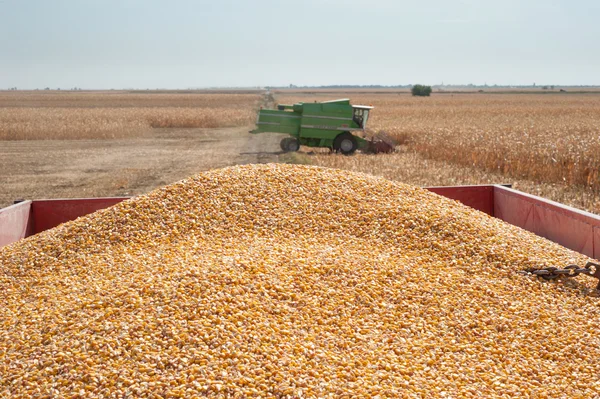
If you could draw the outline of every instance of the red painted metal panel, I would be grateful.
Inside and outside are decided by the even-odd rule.
[[[593,242],[594,254],[593,258],[598,259],[600,259],[600,226],[594,226],[593,229]]]
[[[31,201],[25,201],[0,210],[0,247],[4,246],[28,236],[32,234],[32,221],[30,209],[31,209]]]
[[[426,187],[426,189],[442,196],[456,200],[466,205],[490,215],[494,216],[494,207],[493,203],[494,191],[494,186],[488,185],[483,185],[481,186],[465,186],[443,187]]]
[[[36,200],[32,202],[33,230],[33,234],[55,227],[63,223],[102,209],[109,207],[130,197],[115,197],[113,198],[101,198],[69,199]]]
[[[507,195],[506,192],[498,190],[494,194],[494,199],[493,203],[494,207],[494,216],[506,222],[520,227],[531,232],[535,229],[533,207],[532,203],[523,201],[522,196]]]
[[[539,235],[545,237],[566,247],[591,257],[594,257],[593,236],[593,225],[570,214],[558,212],[554,209],[537,204],[533,207],[535,226],[534,232]]]
[[[547,238],[566,247],[591,257],[598,258],[600,249],[595,243],[600,242],[600,235],[597,231],[600,227],[600,216],[573,208],[556,202],[500,186],[494,186],[494,201],[495,215],[504,221],[523,228],[543,237]]]

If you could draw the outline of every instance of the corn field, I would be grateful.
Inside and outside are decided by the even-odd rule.
[[[261,97],[257,94],[167,94],[91,93],[44,93],[26,92],[24,93],[0,93],[0,140],[80,139],[110,139],[142,136],[152,128],[211,128],[250,125],[254,119]]]
[[[371,104],[376,107],[369,120],[370,127],[376,130],[384,130],[412,150],[430,159],[446,161],[454,164],[498,172],[513,178],[552,183],[562,183],[589,188],[595,192],[600,192],[600,95],[592,93],[578,94],[557,93],[551,94],[495,94],[475,93],[434,95],[430,98],[417,98],[404,94],[380,94],[372,95],[353,93],[351,99],[354,104]],[[281,102],[313,101],[307,97],[280,96],[277,100]]]

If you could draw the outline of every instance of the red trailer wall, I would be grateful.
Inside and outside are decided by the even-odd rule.
[[[33,234],[31,211],[30,213],[32,201],[25,201],[0,210],[0,247],[4,246]]]
[[[468,206],[481,211],[489,215],[494,216],[494,186],[489,185],[481,186],[466,186],[444,187],[426,187],[427,190],[448,198],[456,200]]]
[[[482,186],[432,187],[428,190],[461,202],[466,205],[547,238],[564,246],[594,258],[600,259],[600,216],[579,210],[551,201],[505,187],[504,186]],[[64,199],[27,201],[0,210],[0,247],[25,237],[54,227],[62,223],[101,209],[111,206],[128,198],[126,197],[112,198]]]
[[[35,200],[32,204],[33,234],[35,234],[57,226],[63,223],[102,209],[109,207],[129,198],[130,197],[112,197],[110,198],[63,199],[47,200]]]
[[[558,243],[568,248],[596,259],[600,259],[600,216],[576,209],[562,204],[505,187],[495,186],[494,191],[494,215],[500,219]]]

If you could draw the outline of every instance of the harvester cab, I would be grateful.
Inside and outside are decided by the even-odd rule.
[[[351,105],[349,99],[336,100],[317,103],[298,103],[291,105],[279,104],[276,110],[268,109],[261,109],[258,114],[256,123],[257,128],[249,132],[254,134],[267,132],[288,134],[288,136],[282,139],[280,145],[282,150],[286,152],[299,150],[300,145],[311,147],[323,147],[347,155],[352,154],[359,149],[366,152],[393,152],[394,144],[388,139],[380,138],[377,134],[369,138],[366,130],[369,113],[375,107],[362,105]]]
[[[374,107],[360,106],[353,106],[354,113],[353,118],[353,119],[360,127],[364,129],[366,128],[367,120],[368,120],[369,110],[373,108]]]

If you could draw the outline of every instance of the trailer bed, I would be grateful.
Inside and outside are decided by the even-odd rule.
[[[430,187],[425,188],[438,194],[458,201],[466,205],[555,242],[575,251],[596,259],[600,259],[600,216],[500,185],[480,185],[474,186]],[[0,247],[57,226],[60,224],[111,206],[129,198],[128,197],[31,200],[21,202],[0,210]]]

